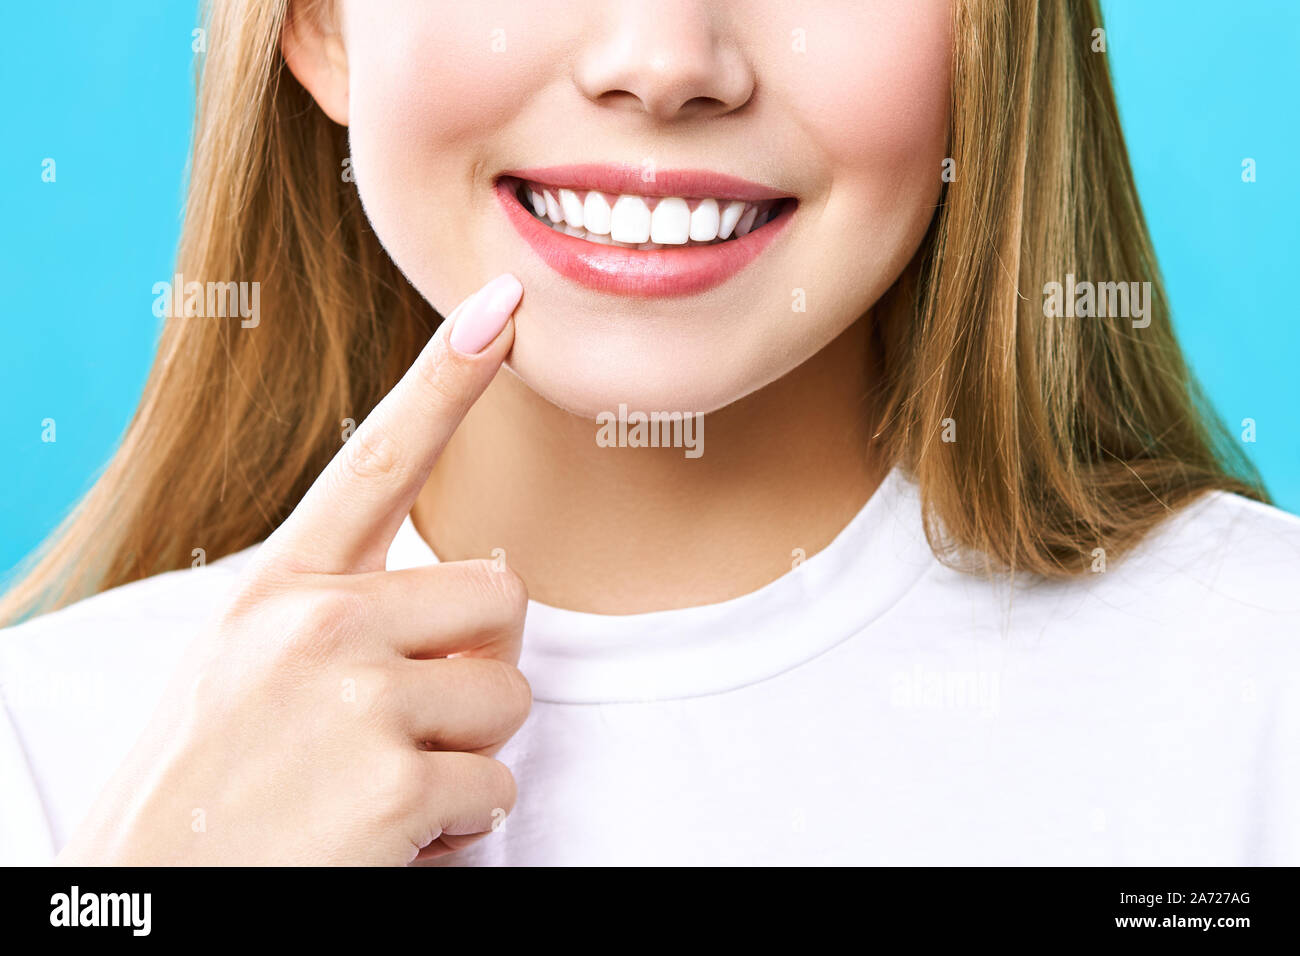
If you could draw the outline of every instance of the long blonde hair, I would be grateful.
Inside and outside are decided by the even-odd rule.
[[[1263,498],[1257,477],[1202,404],[1177,344],[1127,157],[1104,55],[1091,50],[1092,31],[1102,24],[1095,0],[960,0],[955,5],[951,156],[955,173],[918,256],[872,317],[880,448],[919,482],[933,546],[944,556],[976,555],[985,567],[1060,577],[1085,570],[1094,547],[1122,554],[1169,513],[1216,487]],[[210,0],[178,272],[189,278],[259,281],[264,322],[248,330],[234,320],[169,318],[140,406],[105,472],[0,605],[0,623],[13,622],[133,580],[191,564],[199,547],[208,561],[259,542],[286,517],[339,446],[343,419],[360,420],[397,379],[440,320],[382,250],[344,173],[348,139],[287,71],[278,45],[290,0]],[[1152,282],[1151,325],[1137,330],[1124,319],[1046,319],[1040,290],[1069,273],[1084,279]],[[942,440],[944,421],[961,428],[956,442]]]

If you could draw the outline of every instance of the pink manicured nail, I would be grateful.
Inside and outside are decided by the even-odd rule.
[[[449,342],[452,348],[461,354],[472,355],[481,352],[499,335],[522,296],[522,284],[512,274],[503,274],[487,283],[464,304],[451,329]]]

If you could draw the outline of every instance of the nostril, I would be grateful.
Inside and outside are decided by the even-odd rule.
[[[675,112],[678,116],[688,118],[702,115],[709,116],[729,112],[731,108],[723,101],[715,97],[699,96],[688,100]]]
[[[640,97],[630,91],[614,89],[602,93],[596,98],[596,102],[602,105],[618,108],[640,110],[644,108]]]
[[[702,83],[661,83],[652,88],[639,89],[614,86],[590,97],[597,105],[622,111],[647,114],[663,122],[716,117],[741,109],[749,100],[749,94],[739,97],[733,103],[723,96],[704,94],[695,95]]]

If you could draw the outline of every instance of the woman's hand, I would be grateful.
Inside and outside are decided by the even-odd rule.
[[[145,733],[58,860],[86,864],[402,864],[451,851],[494,829],[515,802],[511,771],[491,756],[522,725],[532,701],[528,684],[516,667],[528,595],[516,574],[486,561],[466,561],[392,572],[383,570],[389,546],[450,435],[495,374],[514,341],[510,316],[523,293],[516,279],[502,275],[462,304],[431,340],[413,366],[351,437],[283,525],[260,547],[223,614],[191,647]]]

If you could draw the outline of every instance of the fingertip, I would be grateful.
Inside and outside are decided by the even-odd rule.
[[[522,297],[523,291],[522,283],[513,274],[505,273],[491,280],[469,298],[455,314],[448,341],[452,349],[463,355],[476,355],[484,351],[504,330]]]

